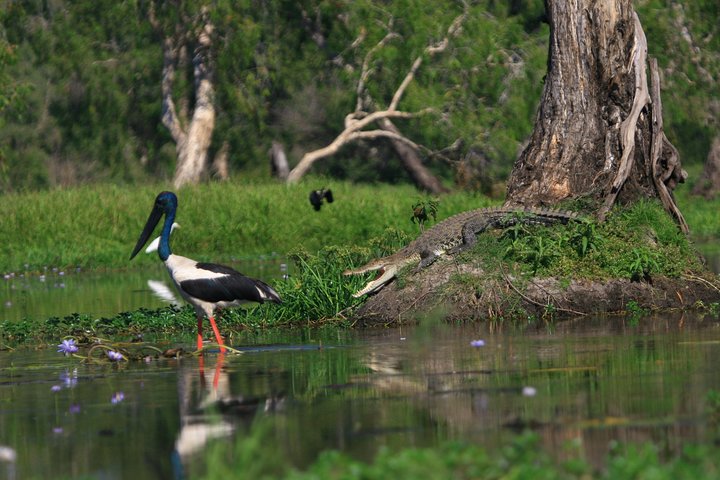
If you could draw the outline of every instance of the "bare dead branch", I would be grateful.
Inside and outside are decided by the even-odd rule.
[[[368,79],[372,72],[370,65],[371,60],[375,53],[382,48],[393,39],[400,38],[400,35],[390,30],[377,44],[370,49],[364,58],[359,79],[356,90],[357,99],[356,102],[356,111],[361,111],[363,108],[363,97],[365,90],[365,86]],[[392,21],[388,23],[392,26]]]
[[[367,115],[363,118],[355,121],[346,119],[346,128],[327,146],[307,153],[302,157],[300,161],[290,172],[287,178],[288,183],[295,183],[306,173],[315,161],[329,156],[338,152],[342,146],[355,140],[362,139],[385,137],[401,141],[417,148],[419,148],[416,144],[405,137],[381,130],[363,131],[361,129],[370,124],[382,118],[411,118],[426,113],[432,109],[426,109],[419,112],[378,111]]]
[[[640,113],[650,99],[648,92],[647,77],[645,69],[647,54],[647,41],[637,14],[633,11],[634,29],[634,45],[631,54],[628,69],[634,68],[635,74],[635,94],[630,113],[620,126],[620,136],[622,148],[622,154],[616,175],[612,183],[611,189],[607,196],[604,204],[599,211],[598,216],[599,220],[603,221],[605,217],[614,204],[618,194],[625,182],[629,177],[632,169],[632,155],[635,145],[635,134],[637,130],[637,123]]]
[[[418,151],[421,147],[406,137],[400,134],[393,132],[385,130],[372,130],[370,131],[361,131],[353,133],[350,137],[352,140],[359,139],[374,139],[383,137],[388,138],[402,142],[407,144]]]
[[[368,113],[364,111],[366,84],[372,72],[371,66],[371,59],[378,50],[394,39],[400,36],[392,30],[392,17],[388,23],[388,33],[374,46],[370,49],[364,58],[356,90],[357,99],[355,111],[345,117],[344,130],[327,146],[305,154],[300,161],[290,172],[287,178],[287,183],[295,183],[306,173],[315,161],[334,154],[345,144],[358,139],[377,138],[384,137],[396,141],[402,142],[414,149],[419,150],[419,146],[396,131],[382,130],[363,131],[362,129],[374,122],[394,118],[412,118],[427,113],[433,109],[427,108],[417,112],[403,112],[396,109],[407,87],[413,79],[423,60],[423,55],[434,55],[443,51],[447,48],[450,38],[456,36],[461,30],[462,25],[469,13],[469,5],[463,1],[464,8],[463,13],[455,18],[448,29],[445,37],[440,42],[427,46],[422,54],[413,63],[410,69],[393,96],[392,100],[386,109]]]
[[[469,6],[465,2],[463,13],[455,18],[448,29],[446,36],[439,42],[433,45],[426,47],[423,53],[432,56],[438,53],[444,52],[449,44],[449,39],[455,36],[460,32],[462,24],[469,14]],[[396,91],[390,104],[388,110],[395,110],[399,102],[407,87],[413,79],[423,60],[423,55],[419,55],[413,63],[411,68]]]
[[[653,122],[650,160],[651,164],[653,181],[660,198],[666,210],[673,215],[684,233],[689,233],[689,227],[673,198],[665,182],[671,178],[675,169],[679,167],[676,152],[671,155],[671,160],[663,167],[661,163],[661,157],[666,139],[663,128],[662,105],[660,91],[660,82],[656,58],[651,58],[649,66],[651,74],[652,122]]]

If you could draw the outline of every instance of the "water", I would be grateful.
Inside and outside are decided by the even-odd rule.
[[[520,329],[494,325],[454,326],[435,325],[377,331],[297,331],[266,339],[241,339],[234,345],[244,350],[243,355],[207,355],[202,365],[197,358],[156,359],[113,365],[88,365],[49,350],[0,352],[0,444],[17,452],[15,464],[0,463],[0,470],[11,465],[16,478],[75,477],[153,479],[194,477],[205,472],[207,452],[220,444],[241,441],[252,434],[251,423],[261,417],[269,423],[271,432],[262,445],[299,468],[313,461],[322,449],[340,449],[360,459],[370,459],[379,447],[432,446],[443,440],[464,439],[497,449],[521,428],[530,427],[541,435],[543,446],[554,453],[569,439],[579,439],[590,461],[600,466],[611,441],[652,441],[675,453],[684,442],[708,440],[705,412],[708,391],[720,391],[720,320],[678,315],[642,319],[634,326],[621,319],[590,318]],[[471,340],[483,340],[484,346],[472,347]]]
[[[182,300],[174,289],[164,266],[159,261],[155,266],[142,270],[102,272],[84,272],[76,270],[65,271],[56,269],[49,269],[40,275],[23,273],[6,274],[0,280],[0,320],[18,321],[25,318],[40,321],[53,317],[61,318],[74,313],[87,314],[96,317],[111,317],[121,312],[132,311],[141,308],[159,308]],[[229,264],[247,275],[267,281],[274,281],[280,278],[285,271],[281,269],[283,258],[273,257],[269,259],[248,260]]]
[[[243,355],[207,355],[202,363],[195,356],[178,359],[157,358],[120,364],[89,364],[55,353],[55,349],[0,351],[0,478],[192,478],[205,472],[207,453],[220,444],[237,442],[256,434],[251,425],[260,417],[270,423],[271,433],[262,444],[299,468],[311,463],[323,449],[340,449],[360,459],[370,459],[379,447],[431,446],[445,440],[464,439],[495,449],[526,426],[539,433],[545,448],[556,454],[566,441],[579,439],[589,461],[601,466],[611,441],[651,441],[674,453],[687,441],[708,441],[705,411],[708,392],[720,390],[720,321],[715,316],[667,315],[643,319],[633,324],[618,318],[588,318],[520,329],[487,324],[460,327],[435,325],[376,331],[290,331],[267,338],[234,337]],[[142,272],[85,273],[50,271],[43,277],[19,275],[0,281],[1,319],[44,318],[80,313],[105,316],[142,307],[152,308],[167,305],[149,286],[149,279],[169,284],[166,272],[160,267]],[[235,266],[250,275],[268,280],[283,274],[277,260]],[[483,346],[471,347],[471,340],[483,340]]]

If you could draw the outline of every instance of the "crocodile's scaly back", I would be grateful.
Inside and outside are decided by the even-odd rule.
[[[419,262],[419,267],[425,268],[441,255],[447,253],[455,253],[471,247],[476,241],[476,236],[489,228],[500,228],[520,223],[549,225],[555,223],[565,223],[578,217],[576,212],[544,208],[529,208],[521,209],[513,208],[496,207],[478,209],[462,212],[447,218],[426,231],[408,245],[392,255],[371,261],[361,267],[344,271],[345,275],[359,274],[380,269],[380,275],[354,294],[356,297],[379,290],[395,276],[400,269],[409,264]]]
[[[496,207],[479,209],[463,212],[450,217],[439,223],[409,244],[406,248],[423,253],[433,253],[437,255],[447,252],[469,242],[474,244],[474,237],[489,228],[497,228],[509,226],[519,222],[541,224],[565,223],[577,217],[577,213],[553,209],[528,208],[524,209]],[[466,232],[471,232],[473,239],[470,239]]]

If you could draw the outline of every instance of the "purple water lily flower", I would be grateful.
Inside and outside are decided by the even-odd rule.
[[[110,351],[107,351],[107,355],[110,360],[115,362],[124,360],[124,356],[120,353],[112,350],[108,350]]]
[[[485,341],[483,340],[474,340],[470,342],[470,345],[473,347],[480,347],[485,346]]]
[[[111,402],[112,404],[116,404],[121,403],[124,399],[124,392],[120,391],[118,391],[113,394],[111,398]]]
[[[58,392],[63,388],[59,385],[54,385],[51,387],[51,391],[54,392]]]
[[[78,347],[76,344],[74,339],[66,339],[61,342],[58,346],[58,352],[63,353],[67,356],[78,351]]]

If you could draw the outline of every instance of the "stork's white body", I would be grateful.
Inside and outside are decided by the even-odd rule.
[[[268,286],[261,281],[252,279],[228,267],[215,264],[201,263],[180,255],[170,254],[165,263],[171,278],[178,290],[185,300],[194,306],[198,315],[204,314],[209,317],[213,316],[216,309],[238,306],[249,301],[253,301],[261,303],[265,301],[279,301],[277,294]]]

